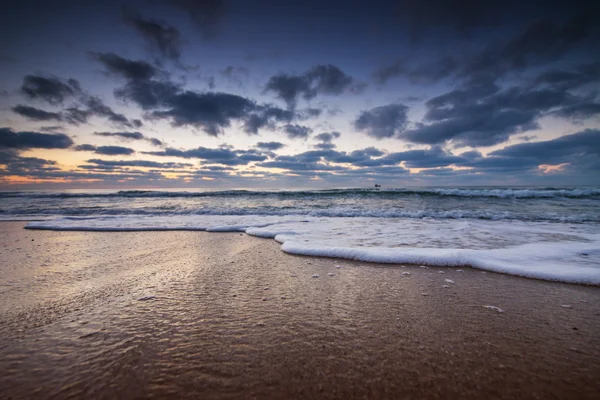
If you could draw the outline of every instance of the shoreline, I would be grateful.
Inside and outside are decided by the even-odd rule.
[[[218,216],[216,220],[196,216],[195,220],[175,221],[149,217],[143,217],[134,221],[113,216],[90,218],[69,218],[40,221],[29,221],[24,229],[84,232],[153,232],[176,231],[241,232],[254,237],[273,239],[281,245],[281,250],[289,254],[319,257],[339,258],[354,261],[384,264],[402,264],[416,266],[424,265],[434,267],[470,267],[480,270],[534,279],[572,284],[581,284],[600,287],[600,270],[589,266],[593,262],[600,262],[598,258],[588,259],[590,254],[595,254],[600,244],[600,238],[596,234],[593,239],[581,232],[580,242],[564,237],[559,242],[534,241],[530,243],[506,244],[502,247],[478,248],[460,247],[422,247],[418,244],[429,239],[420,232],[415,233],[417,239],[397,239],[404,245],[389,242],[375,246],[350,245],[326,240],[332,235],[340,235],[339,228],[331,231],[329,237],[322,234],[319,242],[294,224],[312,222],[301,220],[279,220],[256,221],[255,216],[247,215],[251,220],[243,220],[243,216]],[[474,240],[478,234],[489,235],[490,226],[482,229],[476,225],[460,233]],[[365,236],[379,235],[380,229],[366,230]],[[313,221],[317,233],[320,224],[328,224],[321,219]],[[292,227],[279,228],[280,224],[291,223]],[[223,218],[233,217],[242,218],[242,222]],[[410,223],[405,230],[411,231]]]
[[[0,222],[0,248],[5,265],[0,272],[0,363],[0,393],[13,398],[65,397],[69,396],[126,397],[279,398],[283,397],[356,398],[362,397],[469,398],[593,398],[600,389],[600,291],[597,287],[529,279],[468,268],[420,267],[389,264],[382,265],[334,258],[296,256],[282,252],[279,243],[243,234],[183,231],[125,232],[91,232],[24,230],[24,222]],[[500,307],[502,313],[483,306]]]

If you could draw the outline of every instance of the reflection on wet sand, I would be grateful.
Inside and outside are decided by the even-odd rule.
[[[281,252],[277,243],[232,233],[170,232],[115,233],[26,231],[21,223],[2,223],[0,236],[2,264],[0,274],[0,398],[110,398],[161,397],[216,398],[383,398],[413,397],[418,398],[550,397],[593,398],[600,388],[597,378],[600,374],[600,289],[538,281],[475,271],[374,265],[333,260],[290,256]],[[498,314],[482,305],[498,305],[506,312]],[[445,278],[456,282],[443,289]]]

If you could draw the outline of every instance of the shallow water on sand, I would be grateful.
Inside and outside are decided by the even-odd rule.
[[[600,350],[595,338],[600,327],[600,291],[596,288],[548,283],[469,270],[412,268],[397,266],[380,267],[337,260],[298,257],[282,254],[277,243],[232,233],[168,232],[109,233],[25,231],[20,224],[2,224],[0,283],[0,398],[155,398],[282,398],[295,397],[344,398],[413,396],[435,398],[492,396],[499,393],[518,397],[570,394],[589,399],[596,392]],[[494,304],[505,310],[502,315],[479,306]],[[456,282],[450,289],[442,288],[446,278]],[[559,307],[569,301],[573,309]]]

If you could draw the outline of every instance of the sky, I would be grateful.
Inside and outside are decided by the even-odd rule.
[[[191,0],[7,1],[0,15],[0,189],[132,188],[275,189],[356,187],[457,186],[507,186],[600,185],[600,4],[590,1],[555,1],[401,0],[359,1]]]

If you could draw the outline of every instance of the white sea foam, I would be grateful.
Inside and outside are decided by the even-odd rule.
[[[485,270],[540,279],[600,285],[600,231],[597,224],[557,224],[540,222],[461,220],[353,218],[288,217],[251,215],[235,216],[196,215],[192,216],[165,216],[145,217],[135,216],[64,218],[29,223],[26,228],[33,229],[114,231],[170,230],[204,230],[218,232],[230,231],[245,232],[254,236],[273,238],[282,244],[282,250],[294,254],[331,257],[382,263],[400,263],[450,267],[469,266]]]

